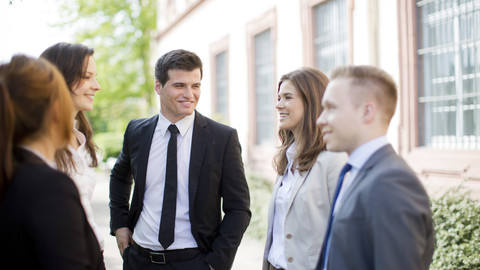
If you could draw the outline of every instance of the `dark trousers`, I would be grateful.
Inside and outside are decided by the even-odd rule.
[[[140,255],[136,250],[130,246],[125,249],[124,254],[123,270],[208,270],[210,269],[208,265],[204,260],[206,254],[200,253],[193,258],[188,260],[180,261],[167,262],[166,264],[157,264],[153,263],[145,257]]]

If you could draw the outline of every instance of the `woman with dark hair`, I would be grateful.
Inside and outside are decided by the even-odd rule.
[[[346,154],[333,153],[326,151],[320,128],[316,127],[316,120],[323,110],[321,103],[322,97],[329,80],[319,69],[305,67],[286,74],[282,76],[278,85],[278,101],[276,107],[279,119],[279,129],[278,134],[281,144],[274,158],[274,166],[278,174],[269,208],[267,238],[264,256],[263,270],[274,269],[315,269],[321,250],[324,236],[328,221],[333,195],[341,168],[346,162],[347,158]]]
[[[9,63],[0,65],[0,233],[2,237],[0,248],[0,260],[2,265],[10,266],[15,269],[105,269],[104,264],[97,241],[83,210],[77,189],[67,175],[57,170],[55,163],[55,152],[67,145],[72,136],[73,103],[63,76],[49,61],[19,55],[13,57]]]
[[[95,173],[93,167],[97,167],[96,146],[93,140],[93,134],[91,126],[84,112],[93,110],[93,100],[96,92],[100,90],[100,86],[96,79],[97,74],[95,62],[93,58],[94,50],[81,44],[74,44],[62,42],[54,45],[48,48],[42,53],[40,57],[47,59],[57,67],[63,75],[70,91],[73,102],[73,107],[74,114],[73,121],[74,125],[72,131],[74,135],[69,143],[68,148],[58,151],[55,158],[59,169],[67,174],[73,179],[79,190],[82,203],[91,226],[97,237],[101,249],[104,250],[104,240],[97,225],[94,220],[94,215],[91,203],[93,193],[96,183]]]

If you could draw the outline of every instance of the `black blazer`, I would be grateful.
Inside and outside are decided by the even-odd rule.
[[[236,130],[205,117],[196,112],[193,130],[189,178],[189,210],[192,233],[199,247],[206,255],[206,262],[218,270],[230,268],[244,232],[248,226],[251,216],[249,208],[250,199],[241,156],[241,149]],[[154,132],[158,119],[158,115],[147,119],[132,120],[127,127],[124,137],[123,149],[111,173],[110,186],[111,235],[119,228],[127,227],[133,230],[143,207],[147,165],[150,148]],[[129,201],[132,183],[132,176],[135,183],[130,208]],[[225,215],[222,220],[222,207]]]
[[[10,266],[14,269],[105,269],[102,255],[96,238],[88,222],[81,203],[78,191],[73,181],[66,175],[50,167],[31,152],[19,149],[17,158],[20,162],[13,179],[0,206],[0,233],[1,237],[0,254],[1,267]]]

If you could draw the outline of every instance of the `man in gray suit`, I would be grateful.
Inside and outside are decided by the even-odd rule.
[[[428,195],[415,174],[402,158],[396,154],[386,137],[388,127],[395,110],[397,99],[396,85],[389,74],[377,68],[369,66],[350,66],[336,68],[322,100],[324,110],[317,121],[317,125],[321,126],[327,149],[336,152],[345,151],[350,155],[345,169],[350,169],[350,174],[339,180],[338,197],[334,198],[334,203],[330,218],[330,226],[327,230],[317,270],[377,269],[387,270],[406,269],[410,270],[421,269],[428,269],[432,259],[434,248],[434,233]]]

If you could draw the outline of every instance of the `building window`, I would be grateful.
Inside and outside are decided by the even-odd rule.
[[[215,77],[214,81],[215,85],[215,113],[221,122],[228,123],[228,74],[227,55],[227,51],[223,51],[215,55],[214,63],[215,69]]]
[[[446,0],[438,1],[424,0],[417,2],[417,37],[418,47],[417,51],[418,63],[418,95],[419,117],[418,121],[419,137],[419,145],[434,149],[467,149],[480,150],[480,0]]]
[[[254,36],[254,55],[255,83],[254,87],[255,95],[255,114],[256,144],[273,143],[273,136],[274,124],[272,120],[274,117],[274,106],[275,108],[272,86],[275,85],[274,78],[274,64],[273,59],[271,29],[268,29]]]
[[[313,8],[314,32],[313,40],[315,64],[316,67],[328,74],[334,67],[347,64],[347,52],[348,48],[347,31],[347,13],[346,0],[331,0],[320,3]]]

